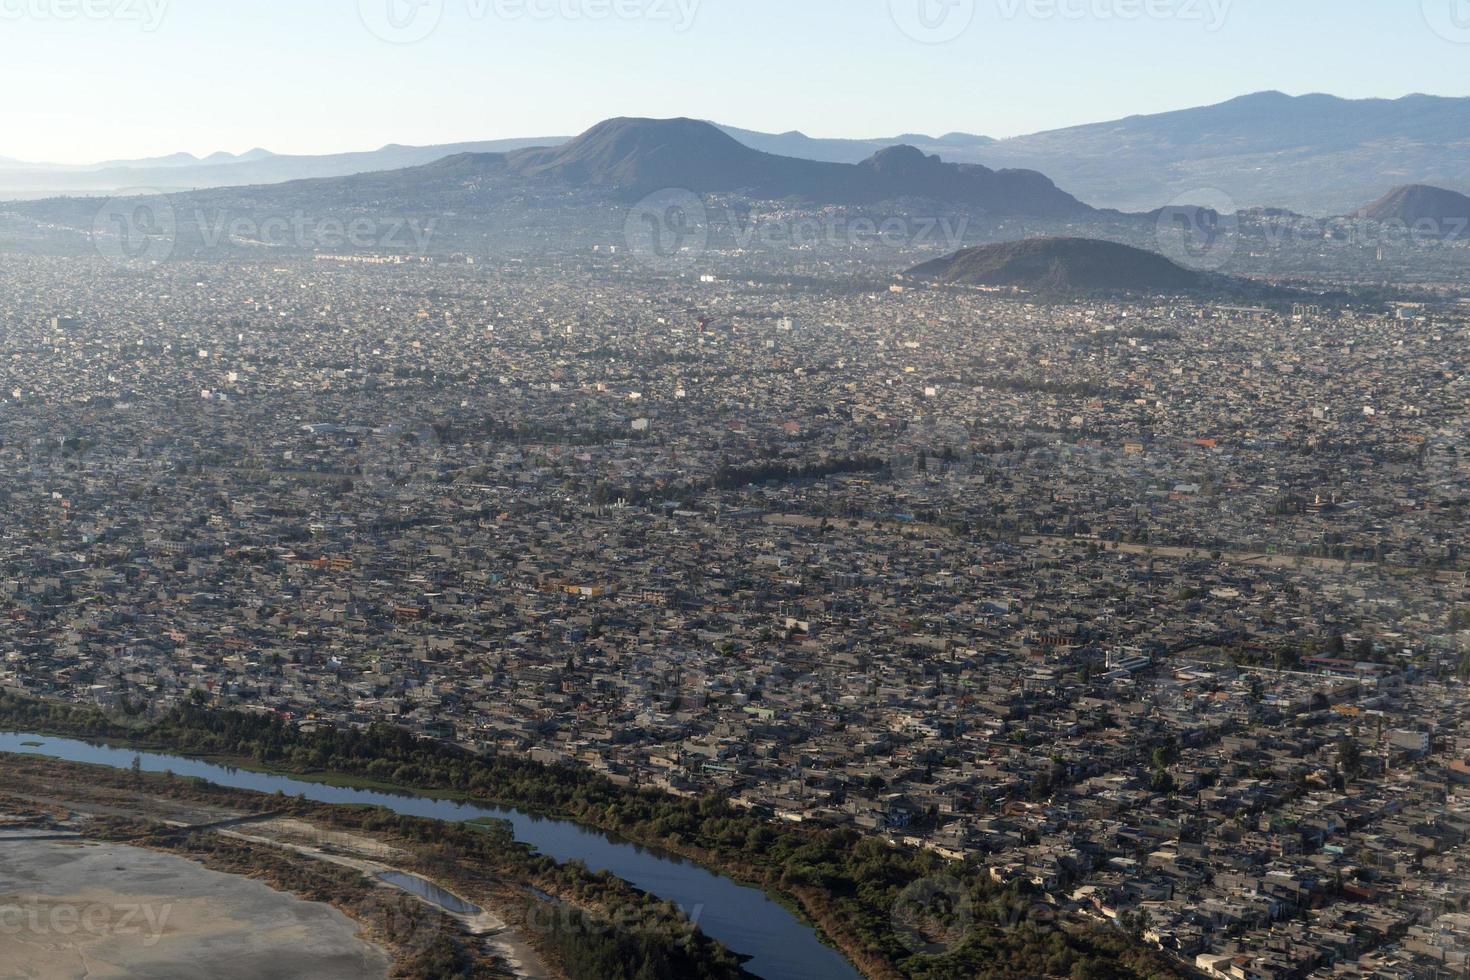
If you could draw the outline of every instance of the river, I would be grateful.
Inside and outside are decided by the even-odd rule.
[[[861,977],[839,952],[823,944],[812,929],[763,893],[674,856],[612,838],[603,833],[565,821],[548,819],[516,811],[410,795],[324,785],[282,775],[242,770],[180,756],[97,745],[81,741],[24,733],[0,733],[0,751],[129,769],[137,757],[143,770],[201,778],[222,786],[271,794],[279,792],[322,803],[378,806],[400,814],[460,823],[489,817],[510,823],[516,838],[559,862],[579,859],[595,871],[604,870],[661,899],[676,903],[704,932],[742,956],[750,957],[744,969],[765,980],[854,980]]]

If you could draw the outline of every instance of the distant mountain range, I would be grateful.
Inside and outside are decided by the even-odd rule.
[[[1470,191],[1470,99],[1414,95],[1395,100],[1347,100],[1326,95],[1291,96],[1267,91],[1217,105],[1044,132],[977,148],[965,158],[990,165],[1041,169],[1070,192],[1096,206],[1141,211],[1176,202],[1215,198],[1211,190],[1222,192],[1240,208],[1277,207],[1319,216],[1345,214],[1398,183],[1429,183]]]
[[[403,228],[406,221],[436,228],[437,246],[475,248],[488,238],[565,243],[591,230],[625,237],[627,218],[641,198],[665,191],[690,192],[703,198],[711,217],[764,201],[807,208],[842,208],[870,214],[880,204],[879,216],[950,219],[961,229],[969,218],[1026,219],[1056,224],[1090,220],[1100,215],[1038,173],[946,163],[913,147],[888,147],[858,164],[822,162],[773,155],[746,147],[713,125],[690,119],[624,119],[607,120],[564,145],[499,152],[461,152],[415,167],[255,186],[212,188],[172,194],[156,206],[178,224],[169,229],[179,255],[225,240],[229,226],[242,221],[257,228],[288,226],[297,214],[308,225],[363,217],[376,224]],[[70,196],[8,203],[0,212],[20,239],[51,234],[92,236],[104,203],[97,199]],[[328,243],[297,238],[296,247],[315,248]],[[667,211],[660,201],[650,219]]]
[[[997,143],[993,138],[961,133],[953,133],[938,137],[916,134],[904,134],[896,137],[876,139],[833,139],[813,138],[799,132],[769,134],[726,126],[719,126],[723,131],[748,147],[772,154],[826,162],[845,163],[859,163],[886,148],[902,145],[912,146],[927,154],[940,156],[950,162],[979,162],[971,157],[976,149]]]
[[[223,151],[217,152],[201,158],[189,153],[182,152],[163,157],[134,160],[113,160],[97,165],[96,169],[131,168],[162,168],[204,166],[213,166],[235,163],[244,163],[271,158],[277,155],[261,148],[256,148],[241,154],[233,154]]]
[[[936,202],[948,210],[1054,218],[1091,216],[1092,209],[1059,189],[1042,174],[945,163],[910,147],[890,147],[857,164],[828,163],[779,156],[748,148],[711,124],[689,119],[624,119],[606,120],[564,145],[499,152],[461,152],[415,167],[275,185],[201,192],[204,198],[221,198],[264,207],[374,207],[380,210],[419,213],[454,210],[520,193],[577,193],[598,195],[626,204],[653,192],[678,188],[702,195],[736,193],[754,200],[791,200],[815,204],[862,205],[901,200]],[[46,202],[14,206],[32,212]]]
[[[1077,238],[1038,238],[964,249],[951,255],[921,264],[908,272],[909,277],[959,285],[1013,287],[1040,293],[1065,293],[1122,292],[1156,294],[1179,294],[1199,291],[1211,282],[1211,277],[1184,268],[1159,254],[1115,242]]]
[[[276,154],[259,148],[240,154],[218,152],[202,158],[188,153],[133,160],[113,160],[91,165],[37,164],[0,156],[0,198],[20,199],[74,194],[101,195],[144,188],[161,192],[272,183],[401,169],[434,162],[457,154],[506,152],[531,147],[556,147],[568,143],[572,137],[554,136],[418,146],[390,144],[377,150],[313,156]],[[913,135],[873,139],[815,139],[799,133],[767,134],[730,127],[718,127],[747,147],[775,155],[824,162],[856,164],[893,145],[912,145],[926,153],[953,160],[994,141],[986,137],[955,133],[940,137]]]
[[[1327,95],[1292,96],[1266,91],[1216,105],[1067,128],[999,141],[959,132],[936,137],[915,134],[873,139],[817,139],[798,132],[770,134],[724,126],[718,128],[743,146],[773,155],[825,163],[860,164],[892,146],[906,145],[947,162],[1043,172],[1067,192],[1095,207],[1147,212],[1172,203],[1283,209],[1316,216],[1347,215],[1397,184],[1428,184],[1470,194],[1470,99],[1414,95],[1395,100],[1346,100]],[[373,151],[315,156],[275,155],[262,150],[197,158],[187,154],[136,161],[114,161],[89,167],[42,166],[0,158],[0,198],[112,193],[121,189],[149,188],[164,191],[270,183],[415,167],[462,153],[504,153],[527,147],[562,147],[569,138],[556,136],[414,147],[391,145]]]
[[[0,196],[29,197],[78,193],[93,194],[145,187],[162,191],[284,182],[289,180],[341,176],[416,166],[463,153],[507,152],[528,147],[555,147],[569,142],[571,137],[553,136],[418,146],[389,145],[377,150],[316,156],[275,154],[259,148],[238,155],[220,151],[202,158],[189,153],[132,160],[111,160],[91,165],[38,164],[0,156]],[[797,132],[769,134],[720,125],[720,129],[747,147],[775,155],[824,162],[856,164],[893,145],[908,145],[955,162],[975,148],[996,142],[987,137],[956,133],[938,137],[915,134],[875,139],[816,139]]]
[[[389,145],[373,151],[320,155],[280,155],[257,149],[241,155],[217,153],[201,159],[189,154],[130,161],[112,161],[88,167],[27,164],[19,161],[0,161],[0,198],[19,199],[69,195],[105,195],[142,189],[167,193],[199,189],[281,183],[294,180],[333,177],[418,166],[462,152],[499,152],[566,142],[565,136],[534,139],[515,139],[423,146]]]
[[[1062,217],[1088,215],[1092,209],[1059,189],[1041,173],[1013,170],[996,171],[977,165],[950,164],[909,146],[887,147],[857,164],[823,162],[776,155],[749,148],[711,124],[689,119],[657,120],[624,118],[604,121],[564,146],[522,150],[506,154],[465,155],[442,161],[443,166],[481,165],[488,174],[504,170],[523,179],[554,179],[573,186],[604,188],[631,197],[671,188],[707,193],[739,192],[758,199],[795,199],[824,204],[867,204],[904,199],[920,199],[958,205],[992,214]]]

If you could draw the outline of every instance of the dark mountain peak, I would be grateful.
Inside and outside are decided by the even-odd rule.
[[[556,177],[572,183],[614,187],[632,194],[676,186],[697,191],[718,190],[751,166],[752,159],[766,156],[748,148],[710,123],[686,118],[668,119],[618,118],[599,123],[572,141],[559,147],[519,151],[509,156],[513,168],[527,177]]]
[[[688,118],[664,120],[621,118],[600,123],[570,142],[489,152],[489,144],[463,144],[447,148],[439,158],[406,166],[251,190],[253,199],[260,202],[308,194],[340,202],[368,201],[412,212],[462,208],[466,201],[503,199],[525,193],[578,191],[630,202],[659,191],[677,189],[701,195],[737,194],[754,201],[797,201],[820,205],[862,206],[913,200],[966,213],[1068,218],[1092,215],[1092,209],[1058,188],[1042,174],[1021,170],[993,171],[981,166],[950,164],[908,146],[888,149],[862,163],[828,163],[776,155],[749,148],[713,125]]]
[[[881,149],[861,165],[880,174],[887,175],[919,175],[945,166],[939,157],[925,154],[914,146],[903,144]]]
[[[713,124],[689,118],[656,119],[629,117],[617,117],[597,124],[569,143],[564,148],[578,152],[604,152],[609,149],[627,153],[676,148],[685,151],[707,152],[711,150],[742,151],[745,147]]]
[[[952,144],[962,146],[984,146],[993,144],[998,141],[988,136],[958,131],[946,133],[939,137],[938,142],[945,144]]]
[[[1223,105],[1277,105],[1291,101],[1293,97],[1279,90],[1263,90],[1234,98],[1226,101]]]
[[[1410,223],[1425,221],[1462,222],[1470,221],[1470,197],[1455,191],[1425,184],[1411,184],[1396,188],[1383,197],[1359,210],[1356,215],[1377,221],[1400,221]],[[1462,223],[1459,232],[1465,231]]]
[[[1180,266],[1161,255],[1110,241],[1076,238],[1040,238],[971,248],[917,266],[908,273],[912,277],[964,285],[1007,286],[1045,293],[1133,292],[1138,293],[1183,293],[1198,290],[1205,284],[1205,277]]]
[[[1340,103],[1348,101],[1327,93],[1305,93],[1301,95],[1293,95],[1277,90],[1267,90],[1241,96],[1203,109],[1250,108],[1266,111],[1278,111]]]
[[[517,151],[505,158],[514,174],[533,179],[556,179],[576,186],[605,188],[630,198],[674,187],[698,193],[741,192],[764,199],[796,198],[819,203],[861,204],[920,198],[1004,214],[1072,216],[1090,213],[1090,209],[1037,173],[1014,171],[998,174],[983,167],[948,164],[911,146],[888,146],[860,164],[827,163],[782,156],[751,149],[714,124],[686,118],[665,120],[618,118],[601,123],[564,146]]]

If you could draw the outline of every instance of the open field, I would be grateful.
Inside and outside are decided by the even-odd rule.
[[[29,841],[0,844],[0,977],[45,980],[141,976],[162,980],[198,977],[205,968],[210,976],[226,980],[278,976],[307,976],[327,980],[387,977],[390,963],[388,954],[357,937],[358,927],[332,907],[298,899],[250,879],[213,872],[183,858],[124,845]]]
[[[19,868],[12,873],[7,855],[43,843],[85,849],[120,847],[119,838],[104,830],[105,845],[93,841],[93,831],[109,821],[136,822],[197,834],[213,832],[299,862],[360,872],[369,892],[384,896],[359,909],[306,902],[297,903],[321,911],[328,911],[350,927],[347,936],[362,932],[380,942],[387,926],[390,941],[382,962],[404,967],[415,932],[395,929],[413,919],[404,912],[404,903],[438,910],[435,904],[382,881],[383,873],[402,870],[390,862],[412,860],[412,854],[386,841],[260,810],[261,798],[241,794],[239,808],[204,799],[172,798],[152,793],[141,787],[105,786],[71,779],[72,768],[29,759],[5,772],[0,782],[0,937],[19,936],[5,915],[28,921],[30,913]],[[464,931],[506,967],[508,974],[533,980],[550,976],[539,956],[514,929],[493,912],[481,910],[472,915],[450,915]],[[152,903],[119,900],[122,908],[168,908],[168,917],[177,910],[166,902],[190,901],[188,893],[163,885]],[[54,975],[17,966],[5,942],[0,940],[0,979]],[[306,972],[274,973],[247,968],[240,976],[337,976],[308,962]],[[89,897],[85,902],[44,894],[40,901],[65,907],[104,908],[102,900]],[[204,874],[232,881],[236,867],[204,862],[211,870],[186,862]],[[63,977],[100,975],[91,955],[75,960],[82,972],[54,974]],[[55,943],[29,957],[37,963],[59,960]],[[263,933],[266,947],[277,937],[285,948],[292,948],[291,936]],[[295,901],[281,882],[259,870],[277,886],[283,899]],[[342,976],[378,976],[386,972],[355,972],[352,966]],[[150,963],[144,975],[168,975]],[[214,795],[220,800],[234,799],[228,790]],[[127,831],[120,840],[131,841],[136,835]],[[146,856],[154,851],[124,848]],[[150,939],[148,949],[160,945],[159,939]],[[177,921],[167,917],[160,930]],[[174,862],[182,858],[162,854]]]

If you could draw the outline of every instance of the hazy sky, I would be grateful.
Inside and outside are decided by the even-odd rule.
[[[317,153],[411,143],[575,133],[610,115],[695,116],[762,130],[800,129],[813,135],[870,136],[962,130],[1000,136],[1212,102],[1263,89],[1390,97],[1416,92],[1470,96],[1470,0],[0,0],[0,157],[67,162],[260,146],[279,152]]]

